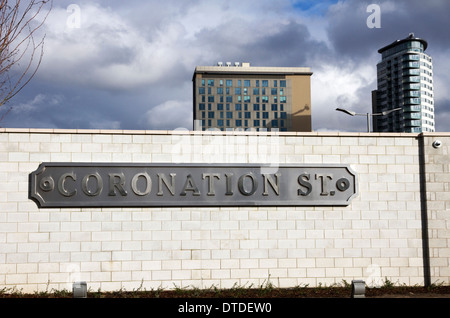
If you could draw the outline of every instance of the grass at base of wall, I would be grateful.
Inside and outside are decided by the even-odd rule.
[[[228,289],[223,289],[213,286],[209,288],[201,288],[191,287],[181,288],[176,286],[172,289],[159,289],[146,290],[141,287],[132,291],[121,290],[109,292],[99,290],[97,291],[88,290],[87,298],[350,298],[352,290],[351,284],[344,280],[342,283],[330,286],[309,287],[308,285],[289,288],[278,288],[268,281],[259,286],[252,286],[244,287],[236,285]],[[450,298],[450,287],[442,284],[434,284],[428,287],[399,285],[385,279],[384,285],[377,287],[371,288],[365,287],[365,297],[442,297]],[[64,290],[59,291],[55,290],[30,293],[24,293],[14,288],[4,288],[0,290],[0,298],[73,298],[72,291]]]

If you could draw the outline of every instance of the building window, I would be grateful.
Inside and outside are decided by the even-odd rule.
[[[271,91],[271,95],[277,95],[277,88],[272,88]]]
[[[217,124],[219,127],[223,127],[224,121],[219,119],[218,121],[217,119]]]
[[[209,79],[208,82],[208,86],[214,86],[214,79]]]
[[[242,108],[241,104],[235,104],[235,110],[237,111],[241,111],[242,109]]]
[[[272,112],[273,111],[277,111],[277,104],[272,104],[271,107]]]
[[[199,87],[199,94],[205,94],[205,88],[203,87]]]
[[[217,103],[217,110],[223,110],[223,104],[219,103],[218,105]]]
[[[245,112],[245,118],[247,118],[247,119],[251,118],[251,112]]]
[[[260,105],[258,104],[254,104],[253,107],[254,112],[255,111],[259,111],[260,107]]]
[[[250,87],[250,80],[244,80],[244,87]]]
[[[205,110],[205,104],[204,103],[200,103],[199,106],[199,110]]]
[[[240,87],[236,87],[235,90],[235,95],[241,95],[241,88]]]
[[[287,99],[286,96],[280,96],[280,103],[286,103]]]
[[[268,80],[262,80],[262,87],[268,87]]]
[[[280,87],[286,87],[286,80],[280,80]]]
[[[227,117],[228,119],[232,119],[233,117],[233,113],[231,112],[227,112]]]
[[[259,88],[253,88],[253,95],[259,95]]]
[[[213,119],[214,117],[214,113],[215,112],[211,111],[209,112],[208,113],[208,118]]]
[[[223,87],[218,87],[217,90],[217,94],[223,94]]]
[[[260,124],[260,120],[254,120],[254,126],[259,126]]]
[[[212,102],[210,103],[214,102],[214,96],[208,96],[208,102]]]
[[[231,87],[232,85],[232,80],[226,80],[226,86]]]
[[[242,125],[242,121],[238,119],[236,121],[236,127],[241,127]]]

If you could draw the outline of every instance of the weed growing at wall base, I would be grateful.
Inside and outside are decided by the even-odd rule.
[[[341,284],[337,284],[329,286],[310,287],[307,285],[301,285],[290,288],[277,288],[272,283],[267,282],[259,286],[250,285],[246,287],[235,284],[232,288],[227,289],[223,289],[212,286],[209,288],[201,288],[191,287],[183,288],[174,286],[174,289],[164,289],[160,288],[148,290],[141,287],[132,291],[121,290],[110,292],[104,292],[99,289],[96,291],[88,290],[88,298],[159,298],[163,299],[171,298],[176,299],[199,298],[231,298],[235,299],[256,298],[266,299],[269,298],[351,298],[351,285],[344,280]],[[385,278],[384,285],[376,288],[367,288],[365,295],[368,298],[450,298],[450,286],[439,283],[432,284],[430,287],[398,285]],[[73,298],[72,292],[67,290],[54,290],[31,293],[24,293],[20,290],[14,287],[0,289],[0,298]]]

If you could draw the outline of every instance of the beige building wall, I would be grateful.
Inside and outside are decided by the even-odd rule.
[[[378,286],[387,279],[396,284],[421,285],[427,282],[449,284],[450,199],[449,194],[450,172],[450,134],[444,134],[269,133],[234,133],[173,131],[124,131],[0,129],[0,288],[15,288],[26,292],[71,289],[74,281],[86,281],[90,289],[104,291],[185,287],[203,288],[260,285],[269,281],[275,286],[283,287],[331,285],[362,278],[370,286]],[[348,164],[358,175],[358,195],[347,207],[251,207],[177,208],[169,207],[147,208],[39,208],[29,197],[29,175],[43,162],[174,163],[267,163],[274,169],[281,163],[310,164]],[[434,148],[432,143],[441,139],[442,147]]]
[[[291,80],[292,90],[291,94],[292,98],[292,105],[291,103],[292,111],[291,115],[292,117],[292,131],[303,132],[312,132],[312,118],[311,95],[311,80],[309,76],[286,76],[287,79]]]

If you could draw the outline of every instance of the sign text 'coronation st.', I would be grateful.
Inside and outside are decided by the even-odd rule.
[[[243,164],[235,165],[165,164],[63,163],[42,163],[37,170],[30,174],[30,197],[41,207],[146,207],[185,206],[347,206],[357,193],[357,176],[347,165],[281,165],[275,169],[264,169],[264,165]]]

